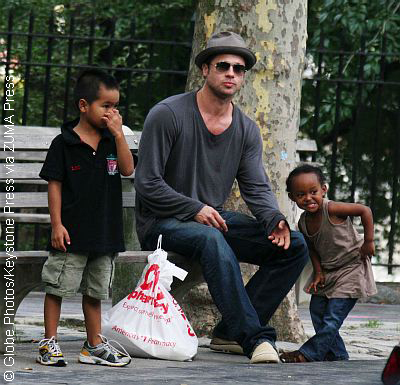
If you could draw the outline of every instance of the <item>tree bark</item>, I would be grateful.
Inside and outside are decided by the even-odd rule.
[[[194,64],[194,58],[205,46],[207,41],[214,32],[230,30],[240,34],[257,57],[258,61],[251,71],[247,72],[244,84],[234,101],[244,112],[258,124],[264,142],[264,166],[269,177],[280,207],[292,228],[295,221],[295,208],[293,203],[289,200],[285,191],[285,179],[296,163],[296,138],[298,133],[301,89],[301,77],[303,69],[306,43],[307,0],[282,1],[272,0],[200,0],[198,4],[191,59],[187,86],[187,90],[199,89],[203,82],[200,72]],[[301,342],[305,337],[304,330],[298,316],[294,291],[293,289],[282,303],[270,323],[277,328],[278,338],[288,341]],[[228,208],[245,212],[249,211],[241,199],[238,189],[234,186],[231,196],[227,204]],[[244,271],[244,281],[255,271],[251,268]],[[204,297],[204,287],[198,293]],[[207,325],[211,314],[206,314]],[[192,292],[191,301],[197,296]],[[215,315],[215,308],[211,312]]]

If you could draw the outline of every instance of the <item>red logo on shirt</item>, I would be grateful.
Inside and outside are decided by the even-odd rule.
[[[72,172],[73,171],[77,171],[81,169],[80,165],[74,165],[72,166],[71,167]]]

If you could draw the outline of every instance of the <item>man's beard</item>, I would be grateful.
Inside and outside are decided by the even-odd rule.
[[[208,84],[208,86],[211,92],[218,98],[222,100],[231,100],[238,90],[237,90],[232,94],[226,94],[217,89],[218,88],[211,84]]]

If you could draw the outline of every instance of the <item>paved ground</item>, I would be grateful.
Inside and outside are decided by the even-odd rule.
[[[358,385],[371,385],[380,384],[380,374],[384,365],[384,361],[354,361],[330,363],[288,364],[264,365],[250,365],[245,357],[214,353],[205,348],[200,348],[198,356],[193,362],[184,363],[167,361],[144,359],[135,359],[129,366],[122,368],[111,368],[76,364],[71,361],[66,368],[46,368],[29,362],[29,366],[15,371],[15,380],[11,383],[21,385],[36,384],[63,384],[84,385],[105,384],[109,385],[132,384],[150,385],[171,384],[181,385],[216,384],[221,385],[244,384],[265,384],[276,385],[283,384],[316,385],[347,384]],[[76,344],[72,342],[63,343],[63,349],[67,356],[72,357],[76,354]]]
[[[37,384],[69,384],[73,385],[110,384],[139,384],[150,385],[169,384],[186,385],[209,384],[269,384],[273,385],[286,384],[313,385],[338,384],[353,384],[368,385],[381,384],[380,375],[387,357],[395,344],[400,341],[400,305],[358,304],[343,326],[342,333],[351,357],[351,361],[298,364],[250,365],[247,357],[212,352],[207,347],[209,340],[204,338],[200,339],[200,349],[194,362],[178,362],[135,358],[131,364],[124,368],[111,368],[77,364],[77,356],[84,340],[84,330],[70,319],[82,320],[79,297],[64,302],[62,318],[64,326],[60,330],[59,338],[63,351],[70,363],[64,368],[48,368],[35,363],[37,348],[36,341],[42,337],[42,293],[31,293],[20,306],[17,318],[17,331],[18,339],[14,364],[10,369],[15,376],[14,381],[6,382],[1,375],[0,383],[24,385]],[[307,307],[300,305],[300,315],[308,335],[314,335]],[[278,341],[278,347],[285,349],[294,349],[299,345]],[[1,357],[1,373],[5,372],[6,368]],[[106,302],[103,306],[104,310],[110,307],[110,303]]]

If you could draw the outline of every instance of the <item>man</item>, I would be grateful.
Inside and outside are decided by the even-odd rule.
[[[155,249],[159,233],[163,235],[163,248],[198,260],[213,299],[222,316],[222,320],[215,328],[211,348],[223,351],[242,352],[250,358],[252,363],[280,362],[275,346],[276,334],[274,329],[266,324],[301,272],[309,255],[301,233],[290,231],[284,217],[279,209],[262,164],[262,142],[258,126],[231,102],[242,85],[246,72],[256,63],[256,57],[246,46],[242,38],[233,32],[221,32],[212,36],[205,49],[197,55],[195,62],[202,72],[205,82],[200,90],[170,97],[154,106],[146,118],[141,139],[135,182],[137,196],[136,215],[139,239],[144,249]],[[236,177],[242,196],[256,219],[240,213],[222,210]],[[244,288],[238,261],[259,265],[259,269]]]

